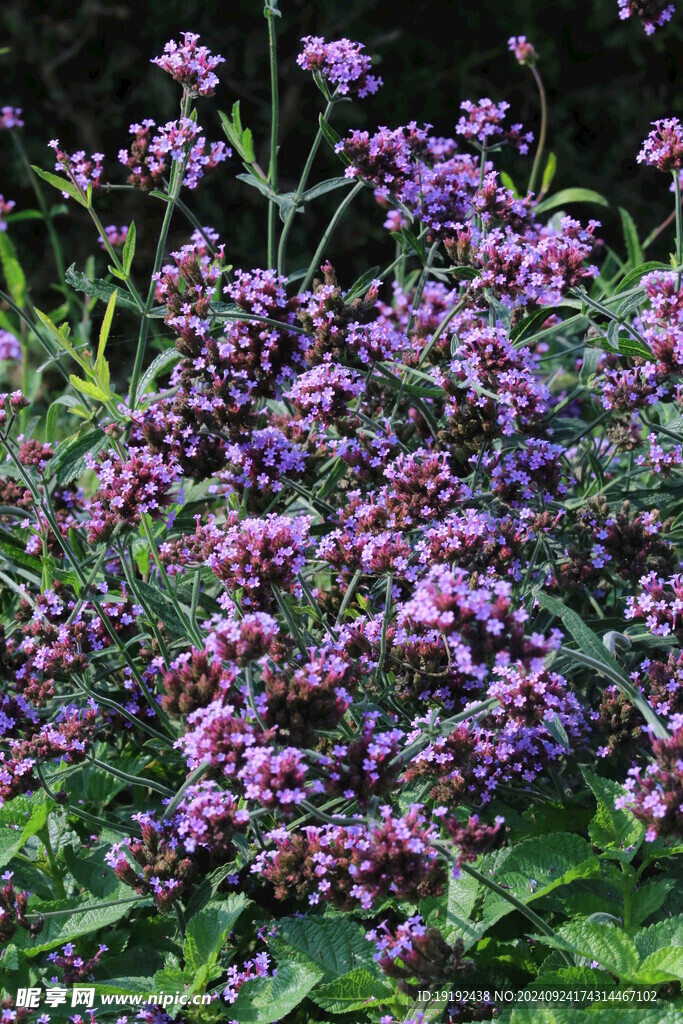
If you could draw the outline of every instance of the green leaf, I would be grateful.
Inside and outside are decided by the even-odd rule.
[[[249,902],[243,894],[230,894],[224,902],[210,904],[197,913],[188,924],[183,949],[183,954],[186,966],[195,972],[206,966],[211,966],[217,962],[220,952],[239,917]]]
[[[136,229],[134,221],[130,224],[124,245],[122,255],[122,265],[126,276],[129,276],[136,249]]]
[[[515,198],[519,198],[519,193],[511,176],[502,170],[499,175],[504,186],[512,192]]]
[[[573,308],[569,306],[561,306],[557,307],[545,307],[536,311],[518,322],[516,326],[512,329],[511,338],[514,342],[520,342],[525,335],[532,334],[535,330],[543,325],[547,319],[554,315],[561,317],[567,314],[573,314]]]
[[[323,181],[304,192],[301,198],[302,203],[312,200],[342,187],[348,186],[352,183],[351,179],[344,177],[337,177]]]
[[[320,127],[323,135],[326,140],[333,149],[341,139],[340,135],[336,132],[321,114],[319,120]],[[351,163],[343,153],[337,154],[346,164]]]
[[[23,309],[25,301],[26,289],[26,279],[22,268],[17,257],[13,243],[5,232],[0,232],[0,261],[9,293],[18,307]]]
[[[108,395],[97,385],[71,374],[69,379],[73,387],[79,392],[94,398],[99,401],[105,403],[108,399]]]
[[[587,768],[582,768],[583,777],[597,799],[597,811],[589,826],[589,835],[594,845],[605,851],[609,850],[624,862],[630,862],[637,852],[644,838],[645,826],[629,810],[617,810],[614,806],[615,800],[626,792],[624,788],[614,781],[600,777]]]
[[[536,205],[534,212],[538,214],[562,207],[568,204],[579,203],[592,203],[606,207],[610,204],[603,196],[593,190],[582,188],[568,188],[561,191],[552,196],[545,199]]]
[[[618,339],[618,349],[619,353],[627,357],[638,358],[649,360],[653,360],[653,352],[647,345],[629,336],[620,335]]]
[[[239,100],[233,104],[231,120],[224,112],[218,111],[226,135],[243,160],[250,164],[255,162],[255,155],[251,130],[242,128]]]
[[[638,973],[639,983],[645,985],[663,983],[669,981],[683,981],[683,948],[679,947],[659,949],[648,956],[640,966]]]
[[[480,871],[492,870],[494,881],[510,890],[513,895],[526,904],[534,901],[562,886],[567,885],[576,880],[600,875],[600,863],[592,853],[590,844],[581,837],[570,833],[550,833],[545,835],[535,836],[505,849],[499,853],[484,857]],[[487,928],[516,908],[497,893],[488,891],[484,901],[482,922]]]
[[[366,271],[353,283],[344,296],[345,302],[350,303],[355,299],[364,295],[368,290],[373,280],[375,280],[380,271],[380,266],[373,266]]]
[[[618,927],[604,923],[588,923],[582,920],[573,920],[564,925],[555,932],[554,936],[540,935],[535,936],[536,940],[557,949],[561,949],[586,959],[590,962],[597,961],[600,967],[614,974],[622,981],[637,983],[639,957],[632,940]]]
[[[658,949],[683,946],[683,916],[677,916],[660,921],[636,933],[633,938],[640,957],[643,961]]]
[[[49,316],[36,307],[35,312],[40,321],[54,339],[63,350],[69,353],[74,360],[82,367],[85,372],[89,372],[90,368],[88,364],[72,345],[67,336],[67,325],[63,325],[59,330]]]
[[[293,919],[278,920],[276,937],[268,943],[278,955],[291,958],[291,950],[299,954],[296,959],[311,964],[324,972],[323,980],[327,981],[349,972],[362,965],[373,969],[372,948],[359,924],[346,917],[329,918],[315,916]]]
[[[65,281],[76,290],[105,301],[109,300],[113,292],[117,290],[114,285],[101,279],[90,279],[83,273],[75,270],[75,264],[73,264],[65,271]],[[139,308],[132,298],[124,293],[120,293],[118,297],[118,303],[120,307],[134,310],[139,313]]]
[[[98,900],[68,900],[42,904],[36,908],[37,912],[42,912],[67,910],[72,912],[46,918],[44,927],[35,940],[30,939],[27,933],[20,929],[14,939],[24,958],[31,959],[47,951],[95,931],[106,928],[126,915],[133,906],[150,905],[150,900],[118,904],[101,908]],[[131,895],[131,890],[124,885],[115,893],[115,898],[125,898]]]
[[[104,356],[105,350],[113,319],[118,294],[118,290],[114,289],[109,299],[101,326],[99,336],[99,340],[97,352],[97,360],[99,360]]]
[[[141,580],[135,582],[135,588],[151,611],[163,624],[168,631],[177,636],[185,637],[187,629],[181,620],[171,602],[160,589]]]
[[[61,192],[68,195],[86,209],[88,205],[87,202],[75,185],[70,181],[51,172],[45,171],[32,164],[32,170],[42,179]]]
[[[85,458],[86,454],[90,452],[96,453],[108,442],[107,437],[101,429],[97,428],[84,434],[75,436],[61,443],[58,447],[55,456],[49,461],[46,474],[55,477],[58,485],[62,486],[81,476],[87,468]]]
[[[51,804],[40,791],[29,798],[22,795],[15,797],[0,808],[0,867],[4,867],[15,855],[29,838],[42,828],[45,824]]]
[[[561,620],[579,646],[579,652],[563,646],[562,651],[569,658],[594,669],[612,682],[636,705],[647,722],[653,726],[655,734],[660,737],[668,737],[668,733],[660,719],[646,700],[633,684],[617,662],[609,654],[601,640],[576,612],[566,607],[562,601],[541,591],[535,591],[539,604]]]
[[[310,996],[313,1001],[329,1013],[346,1013],[367,1009],[370,1004],[374,1008],[396,998],[396,992],[373,973],[363,968],[359,968],[328,983],[317,986]]]
[[[542,178],[541,189],[541,193],[545,194],[550,187],[555,176],[557,165],[557,160],[555,152],[549,152]]]
[[[158,354],[142,376],[138,390],[140,395],[144,395],[147,390],[159,375],[164,371],[169,369],[182,359],[181,353],[175,348],[170,348]]]
[[[670,267],[666,264],[656,261],[650,261],[641,264],[630,271],[619,284],[615,291],[615,295],[627,290],[636,281],[646,274],[656,270],[662,270],[669,271]]]
[[[297,963],[278,964],[277,973],[274,977],[249,979],[240,987],[237,999],[229,1008],[229,1019],[236,1021],[240,1024],[270,1024],[283,1018],[305,998],[321,976],[320,970]]]
[[[636,225],[630,214],[626,209],[619,207],[619,211],[621,219],[628,258],[631,267],[636,268],[642,264],[644,259]]]

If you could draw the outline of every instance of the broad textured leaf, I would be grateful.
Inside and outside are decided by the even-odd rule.
[[[305,998],[321,976],[321,971],[309,966],[296,963],[279,964],[275,977],[255,979],[244,983],[241,987],[236,1001],[229,1007],[229,1019],[236,1021],[240,1024],[271,1024],[282,1019]]]
[[[590,845],[579,836],[569,833],[551,833],[546,835],[531,838],[507,848],[494,857],[484,858],[480,870],[486,872],[493,868],[493,880],[498,884],[507,887],[511,893],[524,903],[529,903],[576,879],[581,879],[599,874],[600,868],[599,861],[592,854]],[[488,892],[484,902],[482,923],[486,928],[516,908],[496,893]]]
[[[317,986],[311,994],[311,999],[329,1013],[347,1013],[378,1006],[397,997],[395,991],[385,982],[378,979],[377,975],[361,967],[324,985]]]
[[[636,933],[633,938],[640,957],[643,961],[656,950],[669,947],[683,947],[683,916],[677,916],[656,923]]]
[[[639,956],[632,939],[618,927],[604,923],[588,923],[584,921],[575,920],[569,922],[556,931],[555,936],[537,935],[536,940],[552,947],[564,950],[584,958],[589,962],[595,961],[604,969],[614,974],[622,981],[635,983],[638,974]]]
[[[205,966],[211,966],[216,962],[221,949],[243,910],[245,909],[249,902],[243,894],[231,894],[225,902],[209,905],[195,915],[188,923],[183,950],[186,966],[196,971]]]
[[[300,955],[296,958],[312,963],[316,968],[324,971],[323,980],[327,981],[349,972],[365,964],[374,971],[372,959],[374,945],[367,941],[361,927],[350,919],[343,917],[328,918],[315,916],[314,917],[278,920],[276,940],[268,942],[274,951],[287,957],[290,949]]]
[[[633,925],[639,925],[660,908],[666,901],[670,893],[677,885],[676,880],[671,878],[653,878],[640,885],[637,891],[632,894],[631,919]]]
[[[625,792],[622,786],[615,782],[598,776],[588,769],[582,769],[584,779],[597,799],[597,811],[589,826],[589,834],[594,845],[605,851],[610,850],[621,860],[628,862],[633,859],[643,841],[646,827],[629,810],[615,810],[615,800]]]
[[[45,823],[49,806],[42,792],[38,792],[31,797],[20,795],[0,807],[0,867],[4,867],[21,848],[28,838],[36,833]]]
[[[25,958],[33,958],[56,947],[75,940],[81,936],[109,926],[124,917],[134,906],[138,906],[144,901],[124,903],[102,908],[97,907],[98,900],[71,900],[42,904],[34,909],[38,911],[70,910],[74,912],[47,918],[44,927],[35,940],[31,940],[26,932],[21,929],[16,933],[15,940]],[[132,893],[128,886],[121,886],[114,898],[126,898]],[[146,904],[152,903],[147,899]]]
[[[683,981],[683,947],[678,946],[656,950],[646,958],[640,966],[638,973],[638,977],[641,984],[656,984],[671,981]]]

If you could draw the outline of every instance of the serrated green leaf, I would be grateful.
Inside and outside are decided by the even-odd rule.
[[[75,264],[73,264],[65,271],[65,281],[76,290],[108,302],[113,292],[117,290],[115,286],[101,279],[90,279],[83,273],[75,270]],[[122,292],[118,296],[118,305],[123,308],[131,309],[140,312],[136,303],[131,297]]]
[[[205,907],[192,917],[187,927],[183,951],[186,966],[195,972],[206,966],[210,967],[216,963],[220,952],[236,922],[249,902],[243,894],[230,894],[224,902],[211,904]]]
[[[298,954],[297,959],[311,964],[324,972],[322,980],[327,981],[347,973],[364,964],[372,970],[372,945],[367,941],[361,926],[348,918],[337,917],[331,918],[315,916],[293,919],[278,920],[276,939],[268,942],[278,954],[291,959],[290,950]]]
[[[619,860],[630,862],[638,851],[645,835],[645,826],[629,810],[615,810],[614,802],[620,796],[624,795],[625,791],[618,783],[598,776],[587,768],[582,768],[583,777],[597,799],[597,811],[589,826],[589,833],[592,843],[604,851],[608,850],[618,855]]]
[[[0,808],[0,867],[4,867],[15,855],[21,848],[27,840],[44,826],[51,803],[41,791],[29,798],[22,795],[15,797]]]
[[[129,913],[132,906],[149,905],[151,900],[127,903],[121,903],[107,907],[98,907],[98,900],[70,900],[43,904],[34,909],[38,912],[69,910],[73,912],[46,918],[45,925],[36,939],[32,940],[21,928],[14,937],[22,956],[26,959],[31,959],[56,947],[72,941],[82,936],[109,926]],[[130,888],[122,886],[114,896],[124,898],[130,896]]]
[[[633,937],[634,942],[641,959],[644,960],[658,949],[672,947],[683,947],[683,917],[677,916],[656,923],[637,932]]]
[[[395,991],[373,973],[363,968],[359,968],[328,983],[317,986],[309,996],[314,1002],[328,1012],[333,1014],[350,1012],[367,1009],[370,1004],[374,1008],[394,999],[396,995]]]
[[[569,833],[551,833],[533,837],[509,847],[497,854],[484,857],[479,871],[493,870],[493,881],[508,889],[518,899],[527,904],[575,880],[598,876],[601,868],[598,859],[593,855],[589,844],[582,837]],[[504,916],[513,911],[514,907],[501,896],[489,890],[484,901],[482,922],[487,928]]]
[[[65,332],[66,328],[64,324],[62,330],[58,329],[49,316],[37,308],[35,308],[35,312],[41,322],[53,338],[64,351],[68,352],[77,363],[88,373],[90,368],[82,356],[78,353],[69,340]]]
[[[639,925],[663,906],[671,892],[677,886],[676,879],[666,878],[653,878],[641,884],[631,897],[631,921],[634,926]]]
[[[617,976],[621,981],[637,983],[639,957],[633,942],[621,929],[613,925],[575,920],[567,923],[557,930],[553,936],[536,936],[537,940],[554,948],[561,949],[586,959],[589,963],[595,961],[604,969]]]
[[[648,956],[639,967],[638,974],[638,982],[644,985],[664,983],[668,981],[683,981],[683,947],[671,947],[657,950]]]
[[[106,444],[108,439],[102,430],[96,429],[71,438],[59,445],[56,453],[47,465],[47,475],[55,477],[58,484],[62,486],[81,476],[86,470],[85,456],[90,452],[95,453]]]
[[[168,597],[159,589],[139,579],[135,584],[135,589],[140,592],[141,597],[150,610],[163,624],[166,629],[175,636],[185,636],[187,630]]]
[[[103,320],[100,329],[97,353],[97,361],[104,357],[105,350],[113,319],[117,298],[119,293],[118,289],[114,289],[108,301]]]
[[[309,966],[296,963],[279,964],[275,977],[257,978],[247,981],[240,987],[237,999],[229,1008],[230,1019],[242,1024],[270,1024],[283,1018],[304,1000],[321,976],[321,971]]]
[[[106,402],[108,397],[102,389],[97,385],[89,381],[82,379],[71,373],[69,379],[72,385],[78,392],[92,397],[101,402]]]
[[[32,164],[32,170],[42,179],[61,192],[67,194],[83,207],[87,208],[87,202],[74,184],[66,179],[48,171],[45,171]]]
[[[136,249],[136,229],[134,221],[130,224],[124,245],[122,255],[122,264],[125,275],[129,276]]]

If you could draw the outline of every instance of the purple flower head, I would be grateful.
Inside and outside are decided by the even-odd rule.
[[[301,40],[305,47],[296,59],[300,67],[318,74],[342,95],[352,94],[362,98],[375,93],[382,84],[382,78],[370,74],[371,62],[370,57],[362,52],[364,48],[363,44],[353,42],[345,38],[327,43],[322,37],[307,36]]]
[[[619,12],[620,19],[624,20],[634,15],[640,18],[642,24],[646,34],[651,35],[655,32],[656,28],[662,26],[670,21],[675,11],[675,6],[667,0],[618,0]]]
[[[225,57],[211,54],[207,47],[198,45],[199,35],[191,32],[183,32],[183,42],[179,44],[172,40],[165,44],[163,55],[150,60],[168,73],[179,83],[190,96],[212,96],[219,81],[213,70],[221,63],[225,62]]]
[[[96,190],[100,185],[103,168],[104,153],[93,153],[88,159],[82,149],[70,155],[60,149],[58,140],[53,140],[48,144],[55,152],[56,159],[55,170],[64,174],[67,178],[85,193],[90,185]],[[64,198],[69,198],[69,193],[63,192]]]
[[[511,37],[508,41],[508,49],[513,52],[516,59],[520,65],[527,65],[534,64],[537,59],[537,54],[533,45],[529,43],[525,36]]]
[[[0,328],[0,361],[19,361],[21,358],[21,347],[17,338],[7,330]]]
[[[456,133],[463,136],[466,140],[484,146],[506,141],[511,142],[522,153],[527,153],[529,144],[533,141],[533,134],[520,135],[522,125],[514,125],[509,129],[503,129],[503,123],[510,105],[504,101],[496,104],[488,98],[482,98],[477,103],[467,100],[459,104],[465,113],[459,120],[456,126]]]
[[[24,127],[24,122],[21,118],[22,112],[22,108],[13,108],[10,106],[3,106],[0,110],[0,130],[9,130],[13,128]]]
[[[14,200],[5,200],[4,196],[0,193],[0,232],[7,230],[7,222],[4,220],[4,216],[10,213],[14,208],[16,204]]]
[[[683,126],[677,116],[652,122],[654,128],[643,142],[642,148],[636,159],[639,163],[643,162],[662,171],[679,171],[683,166]]]

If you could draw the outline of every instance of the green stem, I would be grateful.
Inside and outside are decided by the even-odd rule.
[[[294,196],[292,201],[293,205],[288,214],[283,227],[278,248],[278,273],[282,276],[285,272],[285,261],[287,240],[301,199],[306,187],[314,161],[323,137],[322,127],[319,127],[315,137]],[[324,120],[328,122],[334,103],[333,99],[328,103],[323,116]]]
[[[164,566],[161,561],[153,534],[150,526],[148,514],[144,514],[141,518],[144,533],[150,548],[155,564],[165,588],[168,597],[179,619],[183,624],[194,646],[200,650],[204,647],[201,635],[188,620],[185,614],[180,607]]]
[[[74,915],[103,909],[114,906],[141,902],[145,897],[133,896],[103,902],[95,905],[91,905],[41,913],[27,914],[26,917],[30,920],[40,920],[44,918],[50,918],[68,915]]]
[[[683,219],[681,207],[681,195],[680,174],[677,169],[673,173],[675,200],[676,243],[676,258],[677,266],[680,268],[683,262]],[[677,276],[677,289],[680,289],[681,283],[681,271],[679,270]]]
[[[195,768],[185,780],[180,788],[175,794],[167,806],[163,814],[163,818],[168,819],[174,814],[188,788],[196,783],[209,770],[210,766],[209,762],[204,762]]]
[[[354,574],[345,593],[336,618],[335,625],[339,625],[342,621],[346,610],[353,596],[362,576],[362,570],[358,569]]]
[[[264,13],[268,23],[271,100],[271,125],[269,170],[268,179],[272,193],[277,193],[278,187],[278,146],[279,124],[279,93],[277,55],[277,36],[275,28],[275,18],[280,16],[276,0],[267,0]],[[276,220],[278,213],[278,207],[274,200],[270,198],[268,214],[268,267],[274,267],[275,261],[275,242]]]
[[[65,285],[65,272],[63,256],[58,236],[53,224],[51,213],[39,182],[38,177],[33,170],[23,145],[17,132],[12,131],[10,134],[13,142],[23,164],[34,192],[47,229],[54,257],[55,266],[60,284]],[[76,315],[72,307],[74,297],[68,291],[66,297],[72,317]]]
[[[66,891],[64,885],[62,873],[57,863],[51,843],[49,835],[49,828],[47,824],[38,832],[39,837],[44,844],[47,859],[50,869],[50,874],[59,898],[63,899],[67,898]]]
[[[128,783],[128,784],[150,789],[162,795],[171,797],[174,795],[172,790],[161,784],[154,781],[129,774],[91,755],[89,759],[95,766],[117,778]]]
[[[310,284],[324,254],[330,239],[338,224],[353,200],[364,187],[364,182],[358,182],[354,187],[347,195],[336,211],[323,235],[309,266],[307,273],[299,289],[299,294],[307,290]]]
[[[133,369],[130,380],[128,401],[131,411],[135,409],[138,396],[137,392],[143,366],[149,332],[149,314],[153,305],[156,288],[155,276],[160,269],[163,261],[164,250],[170,227],[174,210],[178,202],[190,149],[188,145],[188,152],[182,164],[172,163],[169,185],[168,200],[165,205],[164,217],[156,249],[154,263],[147,296],[144,305]],[[184,91],[181,106],[181,118],[188,118],[191,106],[191,96]]]
[[[529,180],[528,188],[528,192],[533,192],[540,168],[541,159],[545,147],[548,117],[547,100],[544,84],[536,66],[532,64],[531,70],[537,85],[539,94],[541,109],[541,123],[539,135],[539,140]]]

